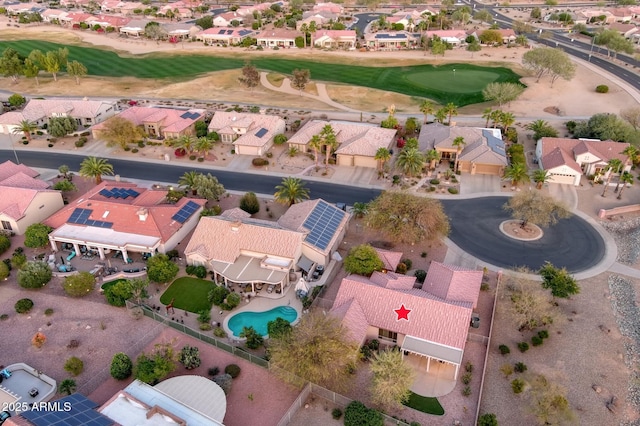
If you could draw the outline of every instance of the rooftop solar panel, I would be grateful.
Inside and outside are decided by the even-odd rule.
[[[89,426],[108,426],[113,425],[114,421],[95,410],[99,405],[83,396],[83,395],[76,393],[56,401],[59,407],[71,407],[68,411],[60,409],[53,411],[44,410],[28,411],[21,413],[23,417],[36,426],[72,426],[76,425]]]
[[[141,194],[138,192],[132,189],[127,189],[126,192],[131,196],[135,198],[136,197]]]
[[[218,31],[218,34],[223,35],[227,32],[226,31],[225,29],[222,29]]]
[[[263,137],[268,131],[268,130],[264,128],[260,128],[255,134],[255,136],[257,136],[259,138]]]
[[[175,214],[172,216],[172,220],[174,220],[180,223],[183,223],[187,221],[199,207],[199,205],[193,201],[189,201]]]
[[[111,197],[111,193],[110,191],[106,189],[102,189],[99,193],[101,195],[107,198],[109,198]]]
[[[181,116],[180,114],[180,118],[181,118],[185,119],[190,118],[190,113],[188,112],[183,113]]]
[[[317,247],[322,250],[326,249],[331,241],[346,213],[336,207],[330,205],[324,201],[320,201],[305,221],[303,225],[310,232],[305,239],[308,243]]]

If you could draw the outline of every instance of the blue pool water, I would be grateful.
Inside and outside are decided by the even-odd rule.
[[[252,326],[259,333],[264,336],[268,335],[267,328],[267,323],[280,317],[292,323],[297,319],[298,315],[297,311],[293,308],[289,306],[280,306],[268,311],[260,312],[247,311],[236,314],[229,319],[228,326],[235,336],[238,337],[244,327],[248,327]]]

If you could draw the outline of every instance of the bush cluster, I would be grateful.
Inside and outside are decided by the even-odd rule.
[[[17,301],[14,306],[16,312],[19,313],[27,313],[33,308],[34,304],[33,300],[26,298],[24,298]]]
[[[76,376],[82,373],[84,366],[83,361],[76,357],[71,357],[65,362],[64,369],[68,372],[74,376]]]
[[[229,375],[234,379],[238,377],[241,371],[241,369],[238,365],[234,364],[230,364],[225,367],[225,374]]]
[[[381,413],[374,409],[367,408],[364,404],[358,401],[353,401],[345,408],[344,417],[344,426],[358,426],[362,425],[375,426],[382,426],[385,424]]]
[[[193,275],[197,277],[198,278],[203,279],[207,276],[207,271],[205,267],[201,265],[195,266],[197,265],[188,265],[186,268],[186,273],[189,275]]]
[[[609,89],[610,88],[606,85],[598,85],[595,90],[596,90],[597,93],[608,93]]]
[[[252,165],[256,167],[260,167],[269,165],[269,160],[259,157],[258,158],[254,158],[252,161]]]
[[[188,370],[190,370],[199,367],[201,363],[201,360],[199,354],[199,348],[197,347],[186,345],[182,349],[179,355],[178,361]]]
[[[113,356],[110,368],[110,372],[111,376],[117,380],[122,380],[126,379],[131,376],[133,369],[133,365],[132,361],[129,356],[121,352],[122,353],[117,353]]]

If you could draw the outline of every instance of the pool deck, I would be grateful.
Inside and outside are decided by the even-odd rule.
[[[41,373],[39,375],[37,370],[23,363],[17,363],[6,367],[12,374],[10,378],[4,379],[0,387],[0,398],[3,402],[34,403],[45,402],[49,400],[55,395],[57,388],[56,381],[52,378]],[[39,393],[36,397],[31,397],[28,392],[34,388],[38,389]]]

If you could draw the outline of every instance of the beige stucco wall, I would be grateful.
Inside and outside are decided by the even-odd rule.
[[[57,191],[50,192],[40,192],[35,196],[27,209],[23,218],[17,221],[16,228],[12,231],[19,235],[23,234],[28,226],[35,223],[40,223],[63,207],[64,205],[61,193]]]
[[[179,242],[185,239],[188,234],[194,229],[198,222],[200,218],[200,213],[202,210],[202,206],[194,212],[194,213],[183,225],[176,233],[163,244],[158,247],[158,251],[161,253],[165,253],[175,248]]]

